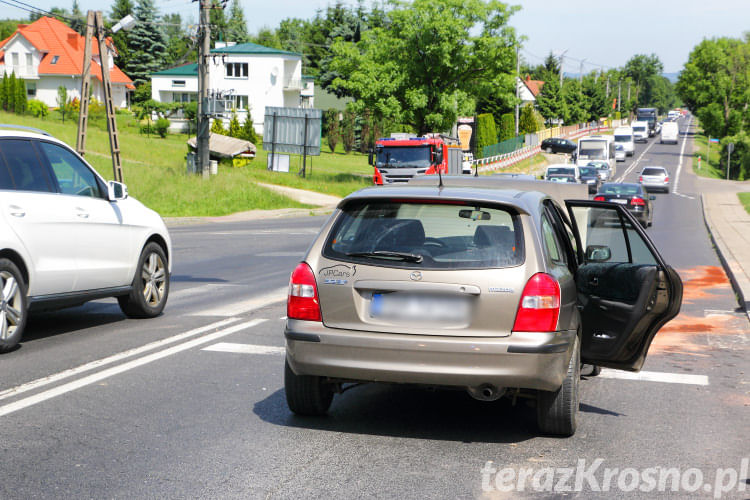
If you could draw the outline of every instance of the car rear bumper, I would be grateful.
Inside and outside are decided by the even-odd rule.
[[[514,333],[506,337],[459,337],[389,334],[328,328],[320,323],[294,320],[289,320],[285,332],[288,362],[297,375],[314,375],[352,381],[403,383],[443,386],[475,387],[488,383],[498,387],[555,390],[562,384],[571,354],[575,330],[552,333]]]

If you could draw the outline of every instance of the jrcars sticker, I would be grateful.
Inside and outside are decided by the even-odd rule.
[[[330,267],[322,268],[319,272],[319,276],[324,279],[324,284],[331,284],[342,285],[347,283],[347,279],[353,277],[356,273],[356,265],[349,266],[342,264],[338,264]]]

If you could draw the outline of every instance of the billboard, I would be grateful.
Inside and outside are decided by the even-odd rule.
[[[322,120],[322,110],[308,108],[266,107],[264,119],[263,147],[266,151],[276,153],[304,154],[316,156],[320,156]]]

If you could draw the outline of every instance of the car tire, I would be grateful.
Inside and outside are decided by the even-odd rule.
[[[28,305],[26,284],[19,269],[10,259],[1,258],[0,264],[0,353],[8,352],[17,346],[23,334],[27,319]]]
[[[295,374],[289,365],[288,360],[285,359],[284,382],[287,405],[292,412],[299,415],[310,416],[318,416],[325,415],[329,408],[332,402],[334,393],[331,384],[326,382],[323,377],[306,375],[299,375]]]
[[[140,255],[129,295],[118,297],[118,302],[123,313],[132,318],[151,318],[160,315],[166,304],[168,296],[170,281],[167,258],[162,247],[151,241],[144,248]]]
[[[579,403],[580,361],[580,340],[576,335],[573,347],[573,353],[569,362],[566,374],[561,387],[555,391],[538,391],[537,398],[537,421],[539,429],[544,433],[563,436],[572,436],[576,430],[576,423]]]
[[[545,151],[547,154],[551,154],[552,152],[552,148],[548,147],[545,150]]]

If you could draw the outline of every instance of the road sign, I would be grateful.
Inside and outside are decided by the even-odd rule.
[[[709,138],[709,141],[713,143],[719,143],[719,139],[717,138]]]
[[[728,153],[732,154],[731,153],[733,152],[735,144],[733,143],[729,143],[727,146]]]

